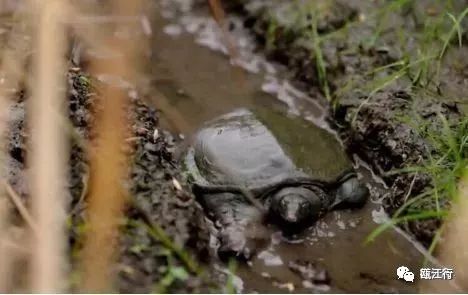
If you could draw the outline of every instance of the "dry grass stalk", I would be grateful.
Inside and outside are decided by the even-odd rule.
[[[31,215],[28,210],[23,203],[20,197],[13,189],[9,183],[5,182],[3,184],[4,188],[5,187],[7,194],[14,205],[23,219],[30,228],[35,236],[37,236],[39,232],[37,227]]]
[[[61,21],[67,13],[65,0],[35,0],[31,2],[33,12],[37,13],[35,28],[36,29],[34,46],[37,50],[33,58],[34,76],[30,91],[31,95],[29,113],[29,126],[31,137],[30,147],[31,153],[29,160],[31,167],[31,193],[33,214],[39,234],[33,242],[34,247],[32,258],[31,287],[33,292],[63,292],[66,282],[66,277],[64,272],[66,243],[65,226],[66,211],[65,207],[66,197],[66,157],[65,132],[56,121],[55,117],[65,115],[64,109],[65,69],[65,29]]]
[[[82,287],[83,291],[99,292],[112,290],[112,274],[114,269],[113,264],[117,254],[118,233],[126,194],[122,185],[127,175],[127,160],[125,152],[128,125],[126,120],[128,107],[128,95],[125,89],[103,84],[99,90],[100,98],[99,116],[94,127],[97,135],[96,144],[90,163],[90,179],[88,201],[88,230],[82,254]],[[132,81],[139,63],[136,57],[134,46],[138,43],[133,40],[118,39],[112,32],[102,41],[96,40],[95,44],[103,44],[106,48],[118,53],[115,58],[103,59],[93,59],[90,63],[90,70],[92,74],[107,73]],[[140,11],[140,1],[115,0],[110,2],[113,6],[113,15],[137,15]],[[99,27],[95,25],[94,30],[99,31]]]
[[[448,268],[452,268],[454,272],[452,280],[439,280],[425,281],[421,286],[421,292],[440,293],[466,293],[468,289],[468,237],[465,232],[468,227],[468,169],[466,169],[465,176],[460,182],[459,187],[459,196],[457,202],[454,202],[453,210],[451,218],[447,220],[442,241],[438,252],[440,253],[439,258],[441,264]]]
[[[9,238],[7,234],[8,226],[8,206],[7,202],[5,198],[0,198],[0,257],[1,261],[0,266],[0,293],[7,293],[10,287],[9,285],[10,277],[9,278],[10,273],[11,263],[12,263],[11,258],[11,251],[4,242]]]
[[[218,24],[218,25],[223,32],[223,33],[230,56],[233,58],[237,57],[237,53],[229,34],[225,26],[225,13],[220,2],[220,0],[208,0],[212,15],[215,20]]]
[[[447,229],[447,234],[444,240],[444,246],[442,250],[441,261],[448,267],[453,267],[455,274],[455,282],[459,286],[466,292],[468,291],[468,237],[466,234],[466,230],[468,227],[468,173],[464,173],[466,174],[459,187],[460,194],[458,203],[456,203],[454,217]]]
[[[212,15],[222,32],[223,38],[229,54],[231,61],[236,61],[239,57],[239,53],[233,41],[229,32],[226,27],[225,22],[225,12],[223,8],[220,0],[208,0]],[[237,78],[236,81],[242,88],[245,80],[244,72],[240,68],[236,67],[232,69]]]
[[[105,44],[101,44],[103,32],[94,29],[90,29],[90,23],[96,26],[118,22],[132,24],[140,23],[142,20],[140,16],[105,16],[101,15],[92,17],[84,15],[83,11],[89,10],[94,11],[88,7],[85,9],[78,5],[75,10],[79,12],[71,21],[74,29],[74,32],[84,44],[87,47],[105,47]],[[164,113],[172,129],[180,133],[190,130],[190,127],[186,120],[177,109],[171,105],[168,98],[162,93],[156,89],[152,89],[152,93],[154,97],[152,101],[156,107]],[[144,48],[143,40],[139,41],[139,48]],[[146,29],[146,34],[148,35],[148,29]],[[135,68],[140,68],[137,64]]]
[[[1,58],[0,72],[4,78],[0,83],[0,177],[3,181],[0,182],[3,183],[5,179],[6,168],[5,155],[5,146],[6,148],[5,136],[8,126],[9,109],[12,96],[16,93],[12,90],[19,88],[24,76],[24,65],[27,52],[31,48],[27,38],[28,32],[28,22],[25,14],[16,12],[12,19],[16,20],[14,28],[9,32],[9,37],[3,47]],[[10,238],[8,234],[10,210],[11,207],[7,198],[5,187],[0,185],[0,283],[0,293],[9,291],[11,287],[12,265],[14,258],[14,252],[7,242]],[[10,13],[11,1],[3,3]]]

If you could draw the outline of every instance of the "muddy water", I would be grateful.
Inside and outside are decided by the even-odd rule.
[[[365,239],[386,217],[380,208],[378,198],[386,191],[364,166],[359,165],[360,176],[372,186],[373,198],[362,210],[333,212],[295,240],[286,240],[278,233],[272,234],[270,245],[261,251],[248,263],[240,265],[236,272],[238,291],[252,292],[416,292],[420,266],[424,260],[422,248],[395,229],[385,232],[370,244],[364,244]],[[259,105],[283,108],[287,112],[304,117],[325,128],[323,114],[327,110],[293,87],[284,77],[284,69],[266,63],[262,57],[257,55],[247,55],[237,62],[245,68],[233,67],[216,34],[210,35],[209,30],[213,28],[206,24],[200,25],[206,18],[206,12],[187,12],[179,18],[164,4],[154,15],[151,64],[153,95],[149,96],[155,105],[164,110],[165,123],[172,130],[186,135],[187,140],[204,122],[239,107],[254,107]],[[289,269],[288,264],[297,260],[313,262],[320,268],[326,269],[331,280],[329,285],[311,284]],[[402,265],[409,267],[415,273],[416,281],[413,285],[396,279],[396,268]],[[162,11],[166,19],[159,16]]]
[[[158,93],[153,97],[158,105],[162,102],[169,107],[171,112],[177,111],[181,116],[173,122],[172,118],[166,118],[171,127],[183,133],[189,134],[193,132],[204,122],[235,108],[269,104],[279,104],[279,101],[272,100],[271,96],[261,90],[263,85],[263,76],[256,76],[233,68],[226,57],[195,44],[193,40],[187,36],[176,39],[168,36],[162,32],[155,32],[155,38],[162,40],[154,41],[156,48],[154,52],[153,60],[155,67],[153,73],[153,81]],[[289,85],[278,85],[276,81],[272,81],[271,88],[282,88],[277,91],[296,91]],[[321,107],[309,102],[309,113],[321,114]],[[155,44],[164,44],[161,48]]]

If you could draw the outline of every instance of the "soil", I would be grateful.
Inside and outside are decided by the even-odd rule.
[[[333,109],[328,118],[338,131],[349,152],[356,154],[370,164],[375,171],[381,176],[390,190],[383,200],[386,211],[392,215],[407,199],[417,195],[430,185],[430,177],[423,173],[412,174],[404,173],[388,174],[392,170],[421,164],[428,154],[435,152],[433,148],[425,139],[418,128],[401,118],[422,118],[432,126],[434,132],[439,132],[441,128],[437,118],[439,113],[444,115],[450,123],[455,123],[464,117],[463,108],[467,101],[454,100],[449,97],[463,97],[463,89],[466,89],[466,73],[457,69],[450,61],[450,57],[443,64],[445,74],[437,88],[437,93],[414,90],[407,79],[401,79],[373,92],[366,87],[371,77],[367,74],[375,69],[400,60],[403,48],[398,48],[395,33],[384,34],[373,45],[363,42],[362,36],[370,36],[378,27],[376,23],[362,21],[372,12],[379,9],[377,1],[372,3],[352,1],[327,1],[328,9],[317,18],[316,29],[317,35],[321,37],[321,54],[317,53],[309,35],[313,27],[313,16],[305,16],[301,22],[292,24],[295,18],[301,18],[301,8],[291,12],[284,8],[293,5],[284,1],[231,1],[229,5],[225,5],[226,9],[243,17],[245,26],[255,34],[259,43],[269,58],[286,65],[297,85],[312,96],[325,102],[326,86],[334,98],[332,105]],[[425,245],[429,246],[442,221],[436,218],[411,222],[403,227]],[[410,37],[417,29],[417,16],[412,23],[412,18],[404,15],[394,14],[391,21],[402,26]],[[424,2],[413,9],[416,15],[425,15],[431,4]],[[468,53],[468,48],[465,43],[461,48],[452,50],[449,56],[464,56]],[[325,80],[317,65],[317,59],[322,59],[326,73]],[[354,25],[349,32],[346,27],[347,23]],[[382,73],[393,74],[388,70],[384,69]],[[460,0],[456,5],[463,5]],[[326,1],[318,1],[319,5]]]
[[[134,151],[129,184],[132,201],[127,205],[126,216],[127,222],[123,225],[120,246],[120,258],[115,270],[118,274],[116,284],[118,292],[135,293],[162,292],[212,292],[220,289],[219,285],[227,278],[205,267],[209,261],[208,249],[209,235],[202,210],[185,187],[179,168],[173,160],[173,154],[176,141],[169,132],[159,129],[158,111],[146,105],[137,97],[133,97],[129,112],[131,127],[135,136],[132,140]],[[97,82],[77,68],[72,68],[68,74],[68,105],[69,117],[72,124],[69,181],[70,230],[71,261],[76,261],[83,239],[83,224],[86,219],[86,186],[88,175],[88,160],[83,148],[93,137],[90,127],[93,123],[94,87]],[[27,136],[25,129],[25,102],[23,93],[18,93],[17,100],[11,106],[11,122],[8,147],[9,181],[13,188],[28,202],[28,193],[25,162],[27,151],[25,144]],[[151,234],[147,227],[157,228],[157,235]],[[179,180],[182,187],[176,187]]]
[[[120,273],[119,288],[120,292],[191,292],[209,292],[218,287],[204,275],[200,275],[197,264],[209,262],[208,247],[209,235],[202,210],[195,201],[193,196],[185,187],[178,164],[173,161],[173,154],[176,142],[170,133],[158,129],[158,112],[137,99],[133,102],[133,130],[139,138],[135,143],[133,167],[130,180],[133,206],[129,207],[126,217],[132,220],[142,220],[154,226],[159,226],[163,231],[163,235],[158,239],[171,239],[172,246],[178,249],[190,257],[184,262],[174,249],[171,253],[161,240],[154,240],[145,228],[128,226],[124,230],[120,265],[122,269]],[[161,286],[157,288],[153,282],[161,282],[164,277],[177,267],[181,269],[187,269],[187,278],[179,280],[167,287]],[[182,183],[183,189],[178,188],[174,182]],[[156,139],[155,134],[156,129],[159,134]]]

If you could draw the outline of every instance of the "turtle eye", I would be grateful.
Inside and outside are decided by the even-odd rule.
[[[287,206],[287,202],[286,198],[282,198],[280,202],[280,205],[283,207]]]
[[[309,204],[306,202],[302,203],[300,206],[300,210],[303,211],[308,210]]]

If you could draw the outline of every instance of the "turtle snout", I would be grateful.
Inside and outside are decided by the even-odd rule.
[[[306,220],[315,219],[315,215],[318,215],[318,212],[315,212],[316,208],[312,205],[310,201],[303,198],[299,196],[289,196],[281,200],[281,205],[280,214],[283,220],[291,224],[301,223]]]
[[[296,223],[298,221],[298,217],[297,214],[290,212],[292,213],[288,213],[288,214],[285,218],[285,220],[291,223]]]
[[[281,203],[282,210],[280,212],[281,215],[284,220],[290,223],[296,223],[300,217],[301,213],[300,214],[301,208],[300,210],[301,205],[297,202],[294,202],[290,200],[288,201],[287,199],[283,199]]]

